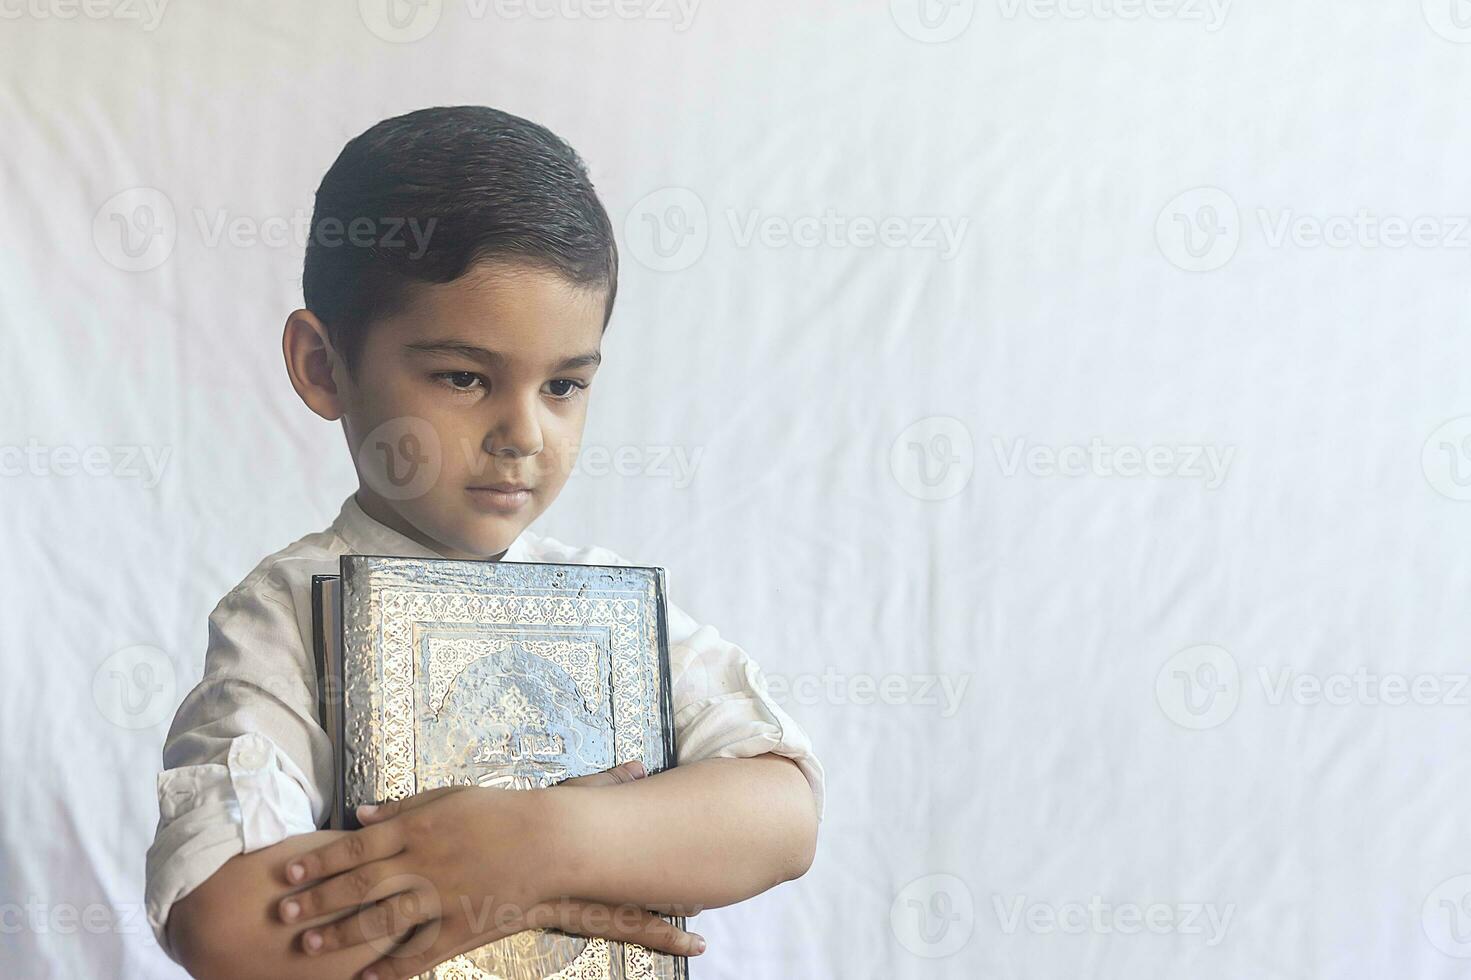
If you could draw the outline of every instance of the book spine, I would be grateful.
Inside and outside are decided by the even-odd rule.
[[[378,693],[382,684],[380,665],[376,656],[374,603],[376,598],[371,589],[373,556],[344,555],[339,558],[340,579],[341,691],[340,746],[341,798],[343,829],[360,829],[355,813],[357,805],[379,802],[377,749],[381,730]]]

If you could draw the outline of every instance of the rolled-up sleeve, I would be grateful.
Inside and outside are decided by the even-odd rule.
[[[209,644],[203,678],[182,702],[164,745],[163,770],[156,779],[160,821],[146,860],[146,905],[149,922],[160,945],[174,958],[165,929],[171,906],[199,886],[235,855],[267,847],[287,837],[314,830],[325,818],[331,759],[327,736],[316,720],[315,674],[306,657],[291,592],[278,570],[260,569],[219,602],[209,618]]]
[[[672,603],[666,604],[669,630],[672,691],[678,760],[680,765],[708,758],[747,758],[769,753],[792,759],[811,786],[819,822],[824,812],[825,775],[808,734],[771,696],[760,666],[743,648],[723,638],[714,626],[700,624]]]

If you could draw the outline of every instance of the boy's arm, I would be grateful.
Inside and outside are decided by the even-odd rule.
[[[382,954],[369,944],[311,961],[292,948],[298,929],[287,929],[273,917],[275,902],[289,890],[280,880],[280,866],[285,861],[344,835],[343,831],[321,830],[288,838],[272,846],[231,858],[203,883],[173,905],[166,924],[169,945],[179,963],[194,977],[225,978],[275,977],[281,980],[349,978]]]
[[[385,954],[412,929],[407,926],[369,943],[309,957],[304,954],[299,937],[306,926],[325,925],[348,914],[348,910],[286,924],[275,913],[280,902],[303,886],[287,884],[281,870],[293,859],[350,834],[344,831],[321,830],[288,838],[266,848],[233,857],[196,889],[174,904],[166,925],[170,947],[191,976],[228,979],[263,978],[330,980],[351,977]],[[700,938],[638,908],[614,908],[600,902],[544,904],[533,909],[525,926],[558,929],[571,933],[637,943],[652,949],[687,955],[699,953]],[[623,767],[563,782],[563,789],[624,788],[641,779],[641,771]]]
[[[556,862],[555,892],[615,903],[630,902],[649,907],[713,908],[737,903],[806,873],[815,855],[818,823],[810,784],[790,758],[767,754],[747,759],[714,758],[675,767],[615,793],[592,787],[553,797],[549,809],[565,860]]]
[[[366,828],[288,862],[279,874],[310,886],[281,903],[282,919],[304,923],[370,905],[366,910],[303,933],[303,941],[320,936],[320,949],[334,956],[381,939],[386,921],[401,924],[414,915],[437,938],[426,950],[383,956],[361,975],[381,980],[413,976],[459,952],[525,927],[519,918],[524,907],[566,896],[688,913],[741,901],[804,873],[813,859],[818,818],[811,786],[792,760],[770,754],[744,759],[715,758],[689,763],[621,788],[583,787],[521,793],[475,787],[432,791],[378,807]],[[423,884],[410,914],[392,898],[371,906],[381,883],[411,876]]]

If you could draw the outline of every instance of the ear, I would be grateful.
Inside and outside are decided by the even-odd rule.
[[[309,408],[324,419],[331,421],[341,418],[347,406],[338,382],[346,382],[346,367],[331,345],[325,325],[316,315],[305,309],[299,309],[289,314],[283,334],[283,351],[287,371],[294,389]]]

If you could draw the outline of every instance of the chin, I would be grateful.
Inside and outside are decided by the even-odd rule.
[[[446,529],[446,535],[440,539],[457,553],[485,558],[499,554],[507,550],[522,531],[522,527],[503,518],[479,516],[452,530]]]
[[[444,503],[436,507],[432,505],[416,514],[400,512],[401,516],[411,524],[431,543],[432,549],[444,555],[465,558],[485,558],[504,552],[524,529],[525,523],[501,515],[472,513],[456,513],[452,504]]]

